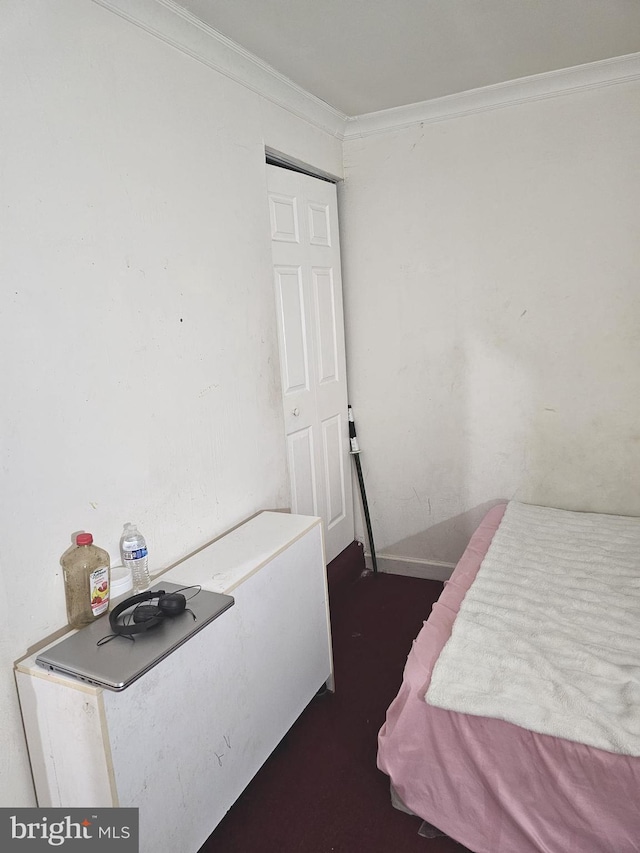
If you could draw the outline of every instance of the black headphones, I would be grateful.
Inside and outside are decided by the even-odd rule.
[[[180,592],[168,593],[162,590],[144,592],[126,599],[115,607],[109,614],[109,621],[113,634],[127,636],[145,632],[161,624],[165,617],[172,617],[183,613],[186,609],[186,597]],[[119,622],[119,616],[125,611],[135,607],[128,620],[126,618]],[[157,605],[145,604],[155,598],[159,599]]]

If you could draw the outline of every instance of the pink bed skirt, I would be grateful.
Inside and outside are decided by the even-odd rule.
[[[479,568],[507,505],[493,507],[480,525],[416,640],[408,657],[400,690],[390,707],[379,735],[378,767],[388,775],[398,795],[409,809],[476,853],[640,853],[640,759],[598,750],[581,744],[531,732],[504,721],[455,713],[429,706],[424,699],[435,661],[447,640],[460,605]]]

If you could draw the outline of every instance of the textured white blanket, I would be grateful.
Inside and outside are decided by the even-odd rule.
[[[510,502],[475,580],[462,602],[451,636],[437,660],[425,699],[429,704],[458,712],[502,719],[536,732],[560,737],[617,753],[640,757],[640,518],[565,511]]]

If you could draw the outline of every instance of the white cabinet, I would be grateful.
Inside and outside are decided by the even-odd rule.
[[[140,809],[140,853],[191,853],[198,850],[320,687],[327,681],[332,688],[332,658],[321,522],[318,518],[266,511],[191,556],[161,577],[178,584],[201,584],[203,588],[234,595],[235,604],[122,692],[99,689],[49,672],[35,664],[35,654],[16,664],[16,675],[39,806],[88,807],[132,806]]]

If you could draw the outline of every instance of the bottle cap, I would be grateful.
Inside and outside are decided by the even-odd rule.
[[[93,543],[93,537],[91,533],[79,533],[76,538],[76,545],[87,545]]]

